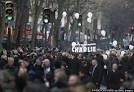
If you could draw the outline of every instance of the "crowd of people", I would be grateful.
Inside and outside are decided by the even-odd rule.
[[[105,86],[105,90],[111,89],[115,90],[124,89],[134,89],[134,55],[131,51],[131,55],[130,53],[124,53],[124,55],[122,55],[116,50],[110,50],[108,55],[105,51],[101,51],[94,53],[74,53],[60,50],[56,49],[52,49],[36,48],[32,49],[19,47],[19,48],[11,50],[10,53],[6,50],[3,50],[0,55],[1,56],[0,63],[0,92],[91,92],[96,89],[101,89],[103,85],[104,88]]]

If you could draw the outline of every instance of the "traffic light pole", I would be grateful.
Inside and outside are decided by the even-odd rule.
[[[80,25],[78,29],[79,29],[79,44],[81,40],[80,36],[80,32],[81,30]]]
[[[7,30],[8,32],[8,36],[7,45],[8,57],[10,56],[11,44],[11,34],[12,28],[10,27],[12,27],[10,22],[9,21],[9,26]]]
[[[5,3],[5,17],[8,23],[7,34],[8,34],[7,37],[8,35],[7,40],[7,53],[8,51],[7,57],[11,56],[10,55],[11,45],[11,38],[12,26],[12,22],[14,18],[14,2],[11,0],[6,0]]]
[[[45,45],[47,48],[47,24],[45,22]]]

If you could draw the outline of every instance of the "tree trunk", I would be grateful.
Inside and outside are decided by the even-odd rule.
[[[35,47],[36,37],[38,24],[38,19],[40,15],[43,5],[44,0],[35,0],[35,11],[33,21],[34,19],[33,24],[33,28],[32,35],[32,39],[31,46],[32,48]]]
[[[62,15],[64,4],[65,1],[63,0],[57,0],[58,4],[58,17],[54,24],[55,24],[54,27],[55,31],[54,34],[56,38],[55,41],[56,39],[56,47],[59,47],[60,43],[59,34],[60,27]]]
[[[27,23],[29,14],[28,4],[28,0],[24,0],[22,1],[23,0],[18,0],[16,1],[17,5],[17,9],[16,13],[17,11],[16,18],[16,30],[17,34],[16,43],[17,46],[20,45],[20,41],[22,36],[22,32],[24,31],[25,25]]]

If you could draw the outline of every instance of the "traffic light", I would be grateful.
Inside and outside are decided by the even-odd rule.
[[[47,8],[43,10],[43,22],[45,23],[49,23],[50,22],[51,10],[48,8]]]
[[[55,14],[56,10],[52,10],[49,8],[45,8],[43,11],[43,22],[45,23],[49,23],[49,22],[53,23],[55,19]]]
[[[6,20],[10,21],[14,19],[14,5],[13,1],[6,1],[5,4],[5,13],[6,15],[5,16]]]

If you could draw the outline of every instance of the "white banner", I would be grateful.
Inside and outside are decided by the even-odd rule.
[[[97,43],[85,44],[81,44],[73,42],[72,43],[72,52],[80,53],[89,52],[96,52],[97,51],[96,44]]]

